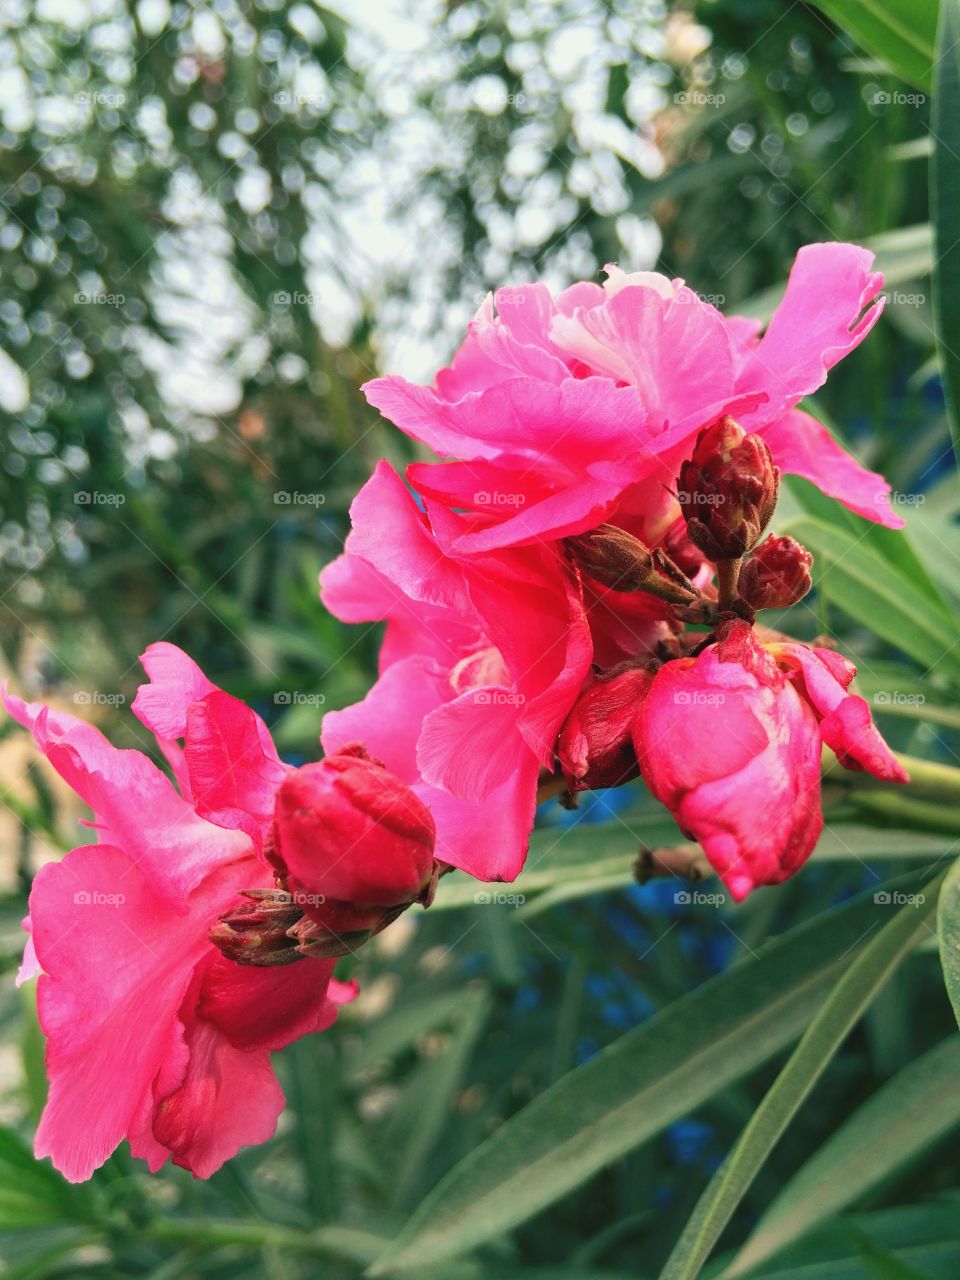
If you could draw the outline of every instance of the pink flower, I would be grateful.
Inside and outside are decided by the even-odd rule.
[[[718,639],[697,657],[669,661],[658,672],[634,724],[634,741],[643,777],[654,796],[667,806],[688,838],[697,840],[736,900],[743,900],[756,885],[778,883],[796,872],[811,854],[821,831],[820,784],[821,741],[828,744],[846,767],[863,768],[889,781],[907,781],[907,777],[872,724],[866,702],[846,692],[856,668],[836,654],[791,643],[761,646],[748,624],[734,621],[719,628]]]
[[[324,808],[341,839],[339,860],[328,837],[314,860],[292,835],[303,774],[280,762],[266,726],[254,712],[210,683],[196,665],[173,645],[152,645],[142,658],[151,682],[141,687],[132,710],[158,738],[179,786],[139,751],[114,749],[97,729],[71,717],[6,694],[5,707],[32,732],[40,750],[93,811],[97,840],[42,868],[33,883],[25,977],[41,969],[38,992],[40,1020],[46,1037],[50,1094],[36,1137],[37,1156],[49,1155],[68,1180],[85,1180],[125,1138],[154,1171],[168,1159],[206,1178],[242,1147],[271,1137],[284,1102],[269,1055],[302,1036],[327,1029],[356,988],[333,979],[334,959],[317,957],[293,935],[245,935],[261,956],[258,963],[236,963],[209,938],[231,933],[220,917],[236,920],[291,898],[279,890],[268,852],[278,790],[283,793],[283,853],[310,887],[393,899],[417,886],[425,872],[430,821],[417,800],[373,762],[352,756],[307,767],[311,824]],[[415,871],[404,865],[401,830],[417,834]],[[386,831],[387,862],[379,879],[371,868],[380,853],[373,829]],[[337,784],[346,775],[353,779],[344,797]]]
[[[870,271],[871,253],[852,244],[807,245],[797,255],[786,293],[762,337],[758,323],[723,315],[680,282],[647,271],[627,274],[611,266],[604,286],[581,282],[553,298],[543,284],[503,289],[483,304],[451,366],[438,375],[434,389],[415,386],[396,376],[376,379],[364,386],[369,401],[407,434],[453,462],[413,464],[407,474],[417,491],[452,509],[481,512],[489,519],[436,528],[438,543],[456,554],[475,553],[578,533],[610,520],[641,534],[623,515],[641,508],[649,518],[654,491],[675,485],[678,468],[699,430],[729,413],[747,431],[762,437],[782,471],[803,476],[859,514],[894,528],[902,523],[886,501],[890,486],[843,451],[815,420],[795,406],[824,383],[829,369],[860,343],[880,316],[882,276]]]
[[[521,868],[533,822],[539,771],[553,768],[556,737],[590,670],[592,647],[576,574],[554,546],[532,546],[467,558],[445,554],[438,545],[438,528],[449,535],[454,524],[470,525],[483,517],[459,517],[428,501],[423,514],[397,475],[383,462],[350,508],[353,524],[344,555],[325,570],[321,578],[324,602],[333,613],[348,621],[387,620],[378,681],[362,703],[325,715],[322,739],[327,752],[360,739],[430,807],[437,827],[436,857],[483,879],[513,879]]]

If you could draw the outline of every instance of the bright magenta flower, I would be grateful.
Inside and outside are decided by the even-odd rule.
[[[407,475],[416,490],[456,509],[484,513],[485,521],[436,530],[439,544],[462,555],[571,535],[611,520],[654,542],[649,525],[658,489],[671,488],[699,430],[729,413],[745,431],[761,436],[782,472],[803,476],[859,514],[894,528],[902,523],[888,503],[889,485],[842,450],[815,420],[795,406],[824,383],[829,369],[861,342],[880,315],[882,276],[870,270],[872,254],[853,244],[806,245],[797,256],[785,295],[761,338],[760,323],[723,315],[676,279],[608,267],[606,284],[577,283],[554,299],[543,284],[501,289],[481,307],[452,365],[438,374],[435,388],[419,387],[395,376],[375,379],[364,388],[370,402],[406,433],[454,462],[412,464]]]
[[[820,804],[821,742],[829,744],[846,768],[863,769],[889,781],[904,782],[908,778],[873,725],[865,700],[845,692],[856,672],[853,665],[835,653],[794,643],[761,645],[746,622],[724,623],[715,642],[696,657],[669,661],[657,672],[634,725],[634,739],[642,775],[653,794],[672,812],[683,832],[699,842],[734,898],[741,901],[757,885],[779,883],[797,871],[813,851],[823,824]]]
[[[362,891],[365,900],[398,902],[429,879],[430,820],[419,801],[375,763],[352,752],[297,771],[280,762],[266,726],[250,708],[215,687],[185,654],[163,642],[150,647],[142,659],[151,681],[140,689],[132,710],[158,738],[179,786],[141,752],[114,749],[97,729],[74,718],[8,695],[4,705],[30,730],[43,754],[93,811],[97,840],[40,869],[30,895],[30,940],[23,976],[39,972],[38,1007],[45,1034],[50,1093],[36,1138],[37,1156],[49,1155],[68,1180],[87,1179],[123,1139],[154,1171],[169,1158],[203,1178],[242,1148],[273,1134],[284,1099],[269,1061],[271,1052],[330,1025],[356,988],[333,979],[334,960],[297,947],[316,940],[316,925],[305,939],[259,928],[275,902],[291,899],[277,887],[271,836],[278,790],[282,793],[283,852],[316,899]],[[292,836],[306,771],[313,827],[324,810],[338,841],[339,858],[328,836],[316,858]],[[235,936],[219,919],[258,925],[240,940],[260,958],[236,963],[244,947],[215,946],[211,939]],[[337,787],[346,775],[352,779],[347,798]]]
[[[553,768],[557,734],[590,671],[592,646],[577,577],[556,546],[534,546],[468,558],[444,554],[437,545],[437,526],[448,529],[461,518],[428,501],[424,515],[390,466],[382,462],[350,508],[353,524],[344,555],[322,573],[323,603],[346,621],[387,620],[378,681],[362,702],[324,716],[322,739],[328,753],[360,739],[430,807],[437,827],[436,857],[485,880],[513,879],[521,868],[533,822],[540,768]]]

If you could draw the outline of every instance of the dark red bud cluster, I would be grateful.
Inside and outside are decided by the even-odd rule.
[[[811,570],[814,556],[808,550],[789,536],[771,536],[764,540],[753,552],[742,568],[739,579],[739,595],[754,610],[790,607],[803,598],[812,587]]]
[[[691,459],[681,464],[678,497],[690,540],[712,561],[737,560],[746,554],[757,542],[772,517],[778,494],[780,473],[765,442],[755,434],[746,434],[731,417],[725,417],[700,432]]]

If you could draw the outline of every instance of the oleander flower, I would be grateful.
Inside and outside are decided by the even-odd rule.
[[[859,344],[880,317],[882,276],[870,270],[872,254],[850,243],[806,245],[797,255],[783,299],[763,333],[759,322],[723,315],[677,279],[608,267],[605,284],[578,283],[554,298],[543,284],[501,289],[481,306],[452,364],[438,374],[434,388],[416,386],[397,376],[377,378],[364,386],[368,400],[399,428],[449,461],[411,464],[407,477],[417,491],[452,509],[480,512],[488,519],[436,528],[439,545],[458,554],[472,554],[580,533],[606,521],[621,525],[651,543],[666,489],[675,487],[678,469],[700,431],[727,415],[764,442],[781,472],[802,476],[864,517],[896,528],[903,523],[888,504],[889,485],[846,453],[798,403],[822,385],[830,368]]]
[[[333,978],[335,956],[347,948],[323,914],[328,889],[333,907],[358,892],[366,937],[430,882],[432,823],[420,801],[357,748],[297,771],[280,761],[264,722],[248,707],[215,687],[184,653],[162,642],[149,647],[142,660],[150,680],[138,693],[132,710],[158,740],[177,785],[141,751],[115,749],[95,726],[5,693],[6,710],[32,732],[40,751],[92,810],[97,840],[40,869],[30,894],[29,941],[21,979],[39,973],[38,1001],[50,1086],[35,1145],[71,1182],[88,1178],[124,1139],[153,1172],[168,1159],[206,1178],[242,1147],[271,1137],[284,1101],[269,1055],[302,1036],[327,1029],[357,989]],[[314,859],[297,840],[312,828],[327,831]],[[281,849],[274,848],[274,815],[281,830]],[[287,885],[285,855],[298,879]]]
[[[361,703],[325,715],[321,739],[327,752],[360,739],[429,806],[437,826],[437,858],[485,880],[513,879],[521,868],[533,823],[540,770],[553,768],[557,735],[590,672],[592,646],[577,575],[556,546],[533,546],[468,558],[445,554],[438,545],[438,525],[448,531],[452,521],[472,522],[428,501],[422,513],[399,477],[383,462],[350,507],[353,525],[344,553],[321,576],[323,603],[345,621],[387,620],[378,681]]]
[[[634,742],[642,775],[653,795],[669,809],[688,838],[696,839],[736,900],[742,900],[758,885],[779,883],[797,871],[811,854],[823,826],[820,802],[822,742],[833,748],[844,768],[864,769],[885,780],[904,783],[908,778],[873,724],[866,701],[847,692],[856,667],[835,653],[790,642],[762,645],[747,622],[737,620],[720,624],[715,641],[697,656],[664,663],[654,678],[633,726]]]

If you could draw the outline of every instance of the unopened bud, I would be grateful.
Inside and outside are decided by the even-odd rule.
[[[789,536],[771,536],[764,540],[752,553],[741,569],[739,584],[740,597],[753,609],[786,608],[798,602],[808,593],[812,585],[811,571],[813,556],[808,550]]]
[[[602,524],[590,532],[566,538],[566,544],[577,564],[587,576],[607,587],[618,592],[644,591],[675,603],[686,603],[696,598],[699,592],[663,551],[651,548],[630,533],[611,524]]]
[[[570,792],[617,786],[639,776],[639,768],[631,734],[631,725],[653,678],[648,670],[627,662],[600,673],[579,697],[560,732],[558,744],[558,755]]]
[[[217,922],[209,932],[209,938],[224,955],[238,963],[259,966],[272,966],[289,964],[299,959],[296,940],[288,933],[301,919],[302,913],[289,892],[278,890],[247,890],[240,895],[247,901],[239,902]]]
[[[680,516],[672,524],[663,541],[663,549],[672,562],[690,579],[696,576],[705,563],[705,557],[698,547],[690,540],[684,518]]]
[[[338,903],[363,916],[369,907],[378,920],[385,908],[405,906],[425,896],[433,882],[435,827],[429,810],[410,788],[358,745],[344,748],[319,761],[293,770],[280,785],[276,796],[272,840],[268,854],[285,884],[302,904],[304,913],[321,923],[330,923],[330,904]]]
[[[680,471],[678,496],[690,539],[711,561],[738,560],[755,545],[772,516],[777,498],[780,474],[764,441],[755,434],[745,434],[732,418],[724,417],[699,434],[691,459],[683,463]]]

